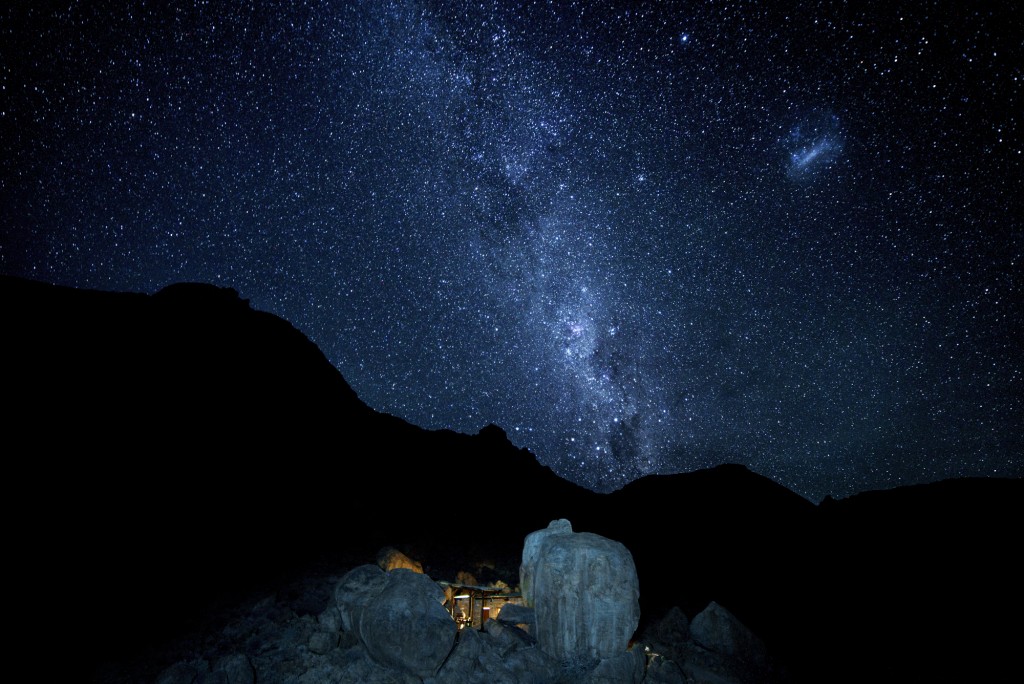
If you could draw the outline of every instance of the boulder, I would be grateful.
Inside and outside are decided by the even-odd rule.
[[[343,629],[357,634],[368,655],[377,663],[419,677],[432,676],[451,651],[458,630],[456,625],[442,605],[445,597],[444,591],[428,576],[403,568],[386,573],[375,565],[364,565],[355,568],[340,579],[335,590],[335,600]]]
[[[469,572],[462,570],[457,572],[455,579],[455,584],[463,586],[475,586],[480,584],[480,583],[476,576]]]
[[[529,578],[528,602],[532,603],[535,613],[535,636],[543,650],[560,661],[578,662],[616,657],[625,652],[639,621],[639,588],[636,570],[631,554],[621,543],[590,533],[572,533],[568,521],[556,521],[545,530],[529,535],[524,546],[523,568]]]
[[[199,674],[193,684],[228,684],[228,676],[222,671],[213,671]]]
[[[180,661],[170,666],[160,673],[156,679],[156,684],[193,684],[200,675],[208,672],[208,665],[205,661],[197,660],[191,661]]]
[[[345,631],[351,631],[357,629],[359,616],[363,608],[378,597],[383,589],[387,578],[385,572],[375,565],[367,564],[352,569],[341,578],[335,588],[335,602],[340,614],[342,627]]]
[[[377,559],[377,564],[383,571],[390,571],[400,569],[407,569],[422,574],[423,570],[421,563],[417,562],[398,550],[392,547],[384,547],[378,552]]]
[[[220,657],[214,665],[214,671],[224,672],[227,678],[228,684],[255,684],[255,673],[251,662],[245,654],[237,653]]]
[[[554,675],[559,671],[559,663],[539,648],[535,647],[520,648],[507,655],[502,662],[505,672],[509,674],[507,680],[512,684],[549,684],[556,679]],[[492,684],[488,680],[487,684]]]
[[[715,602],[711,602],[706,609],[696,616],[690,625],[690,633],[694,642],[710,651],[763,668],[767,662],[766,650],[763,642],[744,625],[729,611]]]
[[[371,660],[362,648],[356,647],[345,653],[331,652],[338,655],[334,658],[322,658],[300,672],[288,677],[272,678],[269,682],[287,682],[291,684],[422,684],[422,680],[416,676],[383,666]]]
[[[504,654],[522,647],[534,646],[537,642],[529,634],[513,625],[509,625],[495,620],[487,620],[483,627],[484,631],[495,639]]]
[[[510,625],[524,625],[529,626],[534,624],[535,620],[535,612],[532,608],[512,603],[508,603],[501,607],[500,611],[495,619],[499,622]]]
[[[644,684],[687,684],[687,681],[682,671],[674,661],[656,655],[649,658],[645,677],[643,681]]]
[[[610,658],[602,659],[591,672],[586,680],[587,684],[639,684],[644,680],[646,661],[646,653],[641,645]]]
[[[310,616],[303,616],[283,622],[276,631],[276,645],[283,649],[296,649],[303,646],[307,646],[310,638],[317,629],[315,620]]]
[[[458,631],[456,624],[443,606],[444,591],[428,576],[405,569],[399,569],[387,574],[383,589],[371,605],[365,605],[359,616],[359,636],[371,658],[379,663],[421,677],[433,676],[451,651]]]
[[[673,644],[685,642],[689,637],[689,621],[687,617],[677,605],[669,609],[669,610],[657,625],[655,634],[660,641],[666,643]]]
[[[342,630],[342,626],[341,612],[336,605],[330,605],[317,616],[317,621],[321,628],[328,631],[338,632]]]
[[[689,629],[689,620],[679,607],[672,607],[661,619],[648,626],[642,635],[641,640],[650,647],[650,650],[676,662],[683,662],[686,658],[686,645],[690,638]]]
[[[459,632],[458,643],[436,677],[432,680],[434,684],[550,684],[558,679],[559,665],[555,660],[535,646],[529,644],[529,639],[508,639],[509,633],[500,634],[481,632],[471,629],[464,629]],[[496,630],[503,630],[496,621],[488,621],[488,625]]]
[[[553,535],[568,534],[574,533],[570,522],[564,518],[550,522],[547,528],[529,533],[525,539],[520,570],[520,582],[521,592],[527,606],[534,607],[533,582],[541,546],[544,540]]]
[[[327,653],[339,643],[339,633],[335,631],[316,631],[309,637],[308,646],[310,652],[321,655]]]
[[[435,678],[436,684],[468,684],[483,680],[481,662],[487,658],[481,658],[485,651],[494,646],[493,641],[474,629],[463,629],[458,634],[458,641],[454,649]]]

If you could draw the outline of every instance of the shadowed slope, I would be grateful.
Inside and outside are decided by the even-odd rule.
[[[409,548],[440,579],[486,555],[514,568],[525,534],[563,516],[576,527],[622,541],[636,557],[644,625],[676,604],[691,616],[715,599],[760,635],[801,681],[953,681],[959,677],[993,677],[1006,667],[1024,635],[1014,618],[1023,608],[1018,537],[1024,514],[1024,481],[964,479],[864,495],[817,505],[738,465],[641,479],[612,494],[598,496],[560,479],[491,425],[476,435],[426,431],[366,407],[311,341],[284,320],[252,309],[231,290],[186,283],[149,295],[80,291],[0,276],[5,414],[7,553],[12,624],[20,625],[18,648],[25,653],[49,654],[46,634],[71,616],[73,635],[62,660],[73,671],[131,654],[189,626],[211,606],[310,566],[370,560],[383,544]]]

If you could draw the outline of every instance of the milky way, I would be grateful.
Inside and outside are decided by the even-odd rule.
[[[233,286],[256,307],[282,315],[311,337],[369,405],[423,426],[473,432],[493,421],[560,474],[594,489],[610,490],[640,476],[739,461],[812,499],[959,475],[1024,475],[1021,255],[1021,25],[1015,15],[971,6],[931,9],[890,2],[832,13],[826,4],[807,3],[786,13],[772,3],[296,1],[275,6],[184,2],[169,10],[140,3],[97,2],[0,10],[1,271],[80,287],[151,292],[178,280]]]

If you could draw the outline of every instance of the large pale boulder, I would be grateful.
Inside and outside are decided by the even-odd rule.
[[[573,530],[570,521],[562,518],[551,522],[547,528],[529,533],[525,539],[520,570],[520,587],[523,598],[527,606],[532,607],[534,603],[534,596],[533,589],[534,577],[542,543],[550,536],[557,535],[572,534]]]
[[[562,661],[576,661],[613,658],[624,653],[639,621],[639,587],[635,566],[630,552],[621,543],[590,533],[573,533],[567,521],[555,527],[557,521],[544,530],[530,534],[524,546],[523,572],[529,579],[522,589],[535,611],[535,636],[544,652]]]
[[[405,569],[399,569],[387,574],[386,581],[378,597],[362,610],[359,621],[359,636],[369,655],[377,662],[422,677],[433,676],[451,651],[458,631],[456,624],[442,605],[445,596],[443,590],[428,576]]]

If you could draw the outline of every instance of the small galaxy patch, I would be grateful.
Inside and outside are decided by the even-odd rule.
[[[828,168],[838,161],[843,151],[843,137],[838,116],[831,114],[818,114],[795,126],[788,136],[789,158],[788,177],[798,180],[812,178],[815,174]]]

